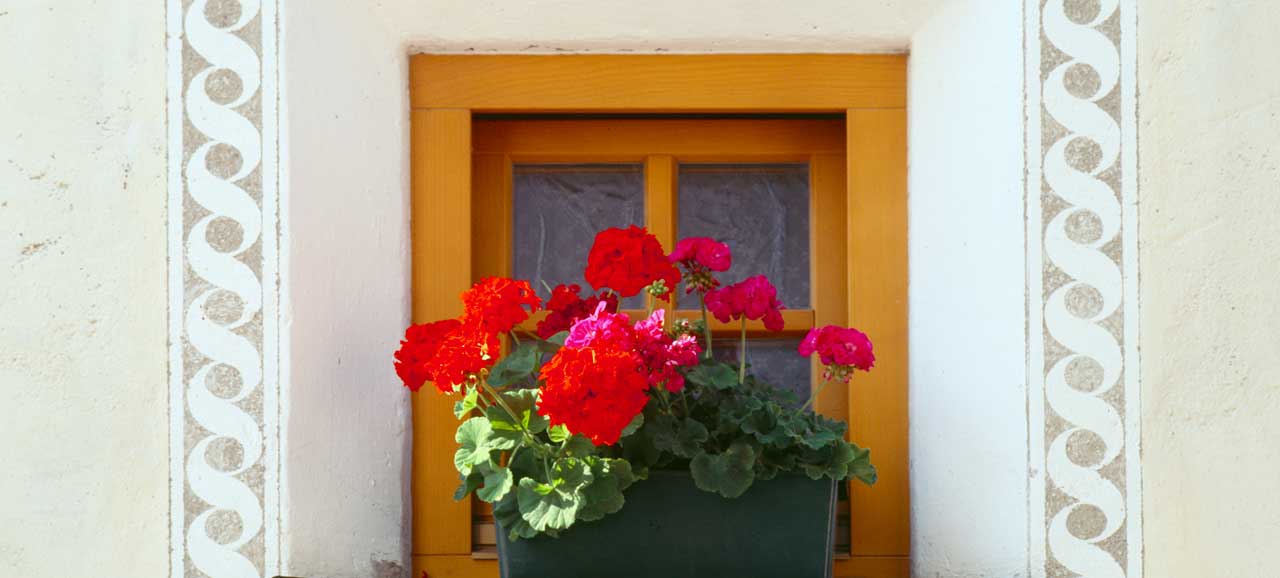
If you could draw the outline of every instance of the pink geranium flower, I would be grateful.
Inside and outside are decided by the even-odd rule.
[[[722,272],[728,270],[733,262],[729,246],[707,237],[691,237],[680,240],[668,258],[672,263],[682,263],[688,266],[700,266],[712,271]]]
[[[634,329],[636,351],[647,370],[650,384],[656,385],[664,382],[667,390],[675,393],[684,389],[685,377],[675,369],[679,367],[692,366],[698,364],[698,355],[702,351],[693,335],[683,335],[674,339],[664,331],[665,311],[658,308],[646,319],[636,323]]]
[[[871,342],[865,334],[856,329],[830,325],[810,330],[798,348],[799,354],[807,357],[817,352],[821,361],[826,367],[827,378],[837,377],[848,383],[854,369],[868,371],[873,367],[875,359]]]
[[[758,275],[729,286],[708,293],[706,297],[706,306],[709,312],[720,321],[725,323],[738,319],[763,320],[765,327],[770,331],[780,331],[785,327],[781,313],[784,307],[778,300],[776,289],[764,275]]]
[[[590,315],[574,323],[570,329],[563,346],[576,349],[586,347],[593,344],[602,345],[607,344],[623,350],[631,350],[634,340],[634,334],[628,315],[620,313],[611,313],[607,311],[608,303],[603,301],[598,303],[594,312]]]

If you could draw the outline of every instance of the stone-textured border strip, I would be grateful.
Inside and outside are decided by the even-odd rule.
[[[1137,272],[1136,0],[1026,0],[1028,308],[1031,534],[1029,576],[1068,576],[1140,578],[1142,569]]]
[[[280,568],[280,358],[279,287],[280,282],[278,145],[277,0],[167,0],[169,183],[168,187],[171,518],[171,577],[260,578],[277,574]]]

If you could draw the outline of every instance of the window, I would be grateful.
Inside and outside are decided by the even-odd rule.
[[[823,413],[843,420],[854,408],[853,437],[872,449],[882,476],[874,489],[853,488],[850,504],[842,503],[843,556],[837,562],[836,575],[906,576],[909,568],[907,531],[905,277],[905,60],[897,56],[565,56],[531,57],[416,56],[412,66],[413,136],[414,321],[457,315],[455,295],[480,276],[513,274],[538,286],[581,281],[586,248],[595,232],[608,226],[645,225],[670,249],[678,237],[705,235],[728,241],[736,259],[726,281],[743,272],[766,272],[775,283],[787,309],[785,334],[766,334],[758,324],[749,325],[750,355],[778,383],[794,384],[802,398],[811,386],[815,366],[793,353],[800,337],[813,325],[853,323],[876,339],[879,366],[852,388],[829,387],[816,404]],[[491,557],[494,531],[486,504],[452,502],[454,486],[451,399],[415,397],[414,534],[415,575],[497,576]],[[737,327],[714,323],[718,355],[735,355]],[[697,304],[677,294],[672,306],[674,316],[698,316]],[[637,315],[644,306],[638,297],[622,305]],[[751,219],[725,220],[731,208]]]

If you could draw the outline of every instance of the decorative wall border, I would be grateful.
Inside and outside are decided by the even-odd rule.
[[[260,578],[276,575],[280,569],[280,294],[277,0],[167,0],[169,325],[171,577]]]
[[[1057,577],[1141,578],[1142,566],[1137,268],[1136,0],[1026,0],[1027,228],[1029,385],[1030,536],[1029,576]]]

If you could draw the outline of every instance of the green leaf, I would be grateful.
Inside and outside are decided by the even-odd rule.
[[[458,419],[462,419],[472,412],[477,407],[478,391],[475,387],[467,387],[465,396],[454,404],[454,414]]]
[[[575,492],[593,481],[592,469],[584,459],[570,457],[557,460],[552,466],[552,484],[558,489],[569,492]]]
[[[570,438],[572,434],[567,427],[562,424],[556,425],[549,428],[548,433],[550,440],[555,443],[560,443]]]
[[[718,390],[726,390],[734,388],[738,385],[737,371],[732,367],[726,364],[712,361],[701,364],[686,374],[687,379],[697,384],[706,386]]]
[[[694,457],[690,464],[690,469],[696,485],[704,491],[715,492],[726,498],[733,498],[742,495],[752,484],[754,477],[755,452],[750,445],[742,441],[733,442],[729,449],[720,454],[711,454],[701,453]]]
[[[700,453],[703,445],[709,437],[709,433],[704,425],[691,418],[686,418],[675,435],[670,448],[673,453],[684,458],[691,458]]]
[[[503,498],[511,489],[513,485],[513,477],[511,472],[507,467],[495,466],[490,463],[479,467],[478,471],[483,469],[483,487],[476,491],[476,495],[483,501],[492,503]]]
[[[588,460],[591,467],[593,482],[582,490],[583,503],[578,513],[578,519],[585,521],[593,521],[620,510],[625,502],[622,492],[633,480],[629,463],[624,460],[597,458],[592,458]]]
[[[514,540],[522,538],[531,538],[539,534],[522,516],[516,492],[509,492],[506,496],[495,504],[493,509],[494,517],[508,533],[509,539]],[[530,479],[525,477],[522,481]]]
[[[543,475],[544,469],[541,462],[538,458],[536,451],[514,451],[510,456],[507,462],[506,467],[512,472],[513,476],[516,480],[527,477],[538,477]]]
[[[527,341],[521,343],[505,357],[497,362],[491,370],[487,380],[492,387],[504,387],[526,379],[534,372],[539,354],[537,342]]]
[[[700,449],[702,444],[706,442],[709,437],[709,433],[703,424],[691,418],[687,418],[681,431],[677,439],[677,452],[684,457],[692,457]]]
[[[461,477],[461,482],[453,496],[454,501],[460,501],[464,499],[483,484],[484,477],[474,470],[470,475]]]
[[[516,493],[521,518],[534,530],[540,532],[550,529],[564,530],[568,528],[575,522],[577,513],[582,503],[581,496],[574,492],[565,491],[549,484],[542,484],[530,478],[525,478],[520,480]]]
[[[547,419],[536,411],[537,389],[520,389],[499,394],[516,415],[512,416],[498,403],[486,409],[485,414],[492,426],[496,440],[493,446],[498,449],[510,449],[521,443],[523,436],[521,426],[532,434],[536,434],[546,430],[548,423]]]
[[[492,429],[488,420],[480,417],[473,417],[460,424],[455,435],[455,440],[459,445],[454,457],[455,468],[463,475],[470,475],[473,465],[488,462],[490,457]]]
[[[801,439],[801,443],[810,448],[817,449],[826,446],[835,442],[843,441],[843,434],[840,432],[836,432],[829,430],[817,430],[806,435]]]
[[[575,435],[569,439],[568,443],[565,447],[565,453],[570,456],[581,458],[596,454],[596,446],[587,438],[581,435]]]
[[[649,421],[649,426],[646,431],[651,437],[656,448],[661,451],[673,452],[676,444],[676,440],[680,423],[674,416],[667,414],[659,414]]]
[[[652,435],[644,428],[636,435],[623,438],[621,442],[623,458],[629,462],[640,475],[647,475],[648,469],[660,459],[660,453],[653,441]]]
[[[490,447],[494,449],[509,450],[515,448],[524,441],[524,436],[514,420],[500,407],[495,405],[485,409],[485,417],[489,422],[493,431],[491,435]]]
[[[709,433],[704,425],[690,417],[681,420],[666,414],[660,414],[654,418],[651,434],[653,438],[654,445],[658,450],[668,452],[684,458],[691,458],[700,453],[702,444],[706,442],[709,437]]]
[[[630,436],[640,429],[640,428],[644,423],[644,418],[643,413],[638,413],[624,429],[622,430],[621,437]]]
[[[540,339],[535,341],[536,346],[540,353],[548,353],[555,354],[563,345],[568,333],[567,331],[562,331],[545,340]]]
[[[870,460],[870,450],[851,444],[847,444],[855,457],[847,464],[848,476],[857,479],[867,485],[872,485],[876,483],[878,477],[877,470]]]

